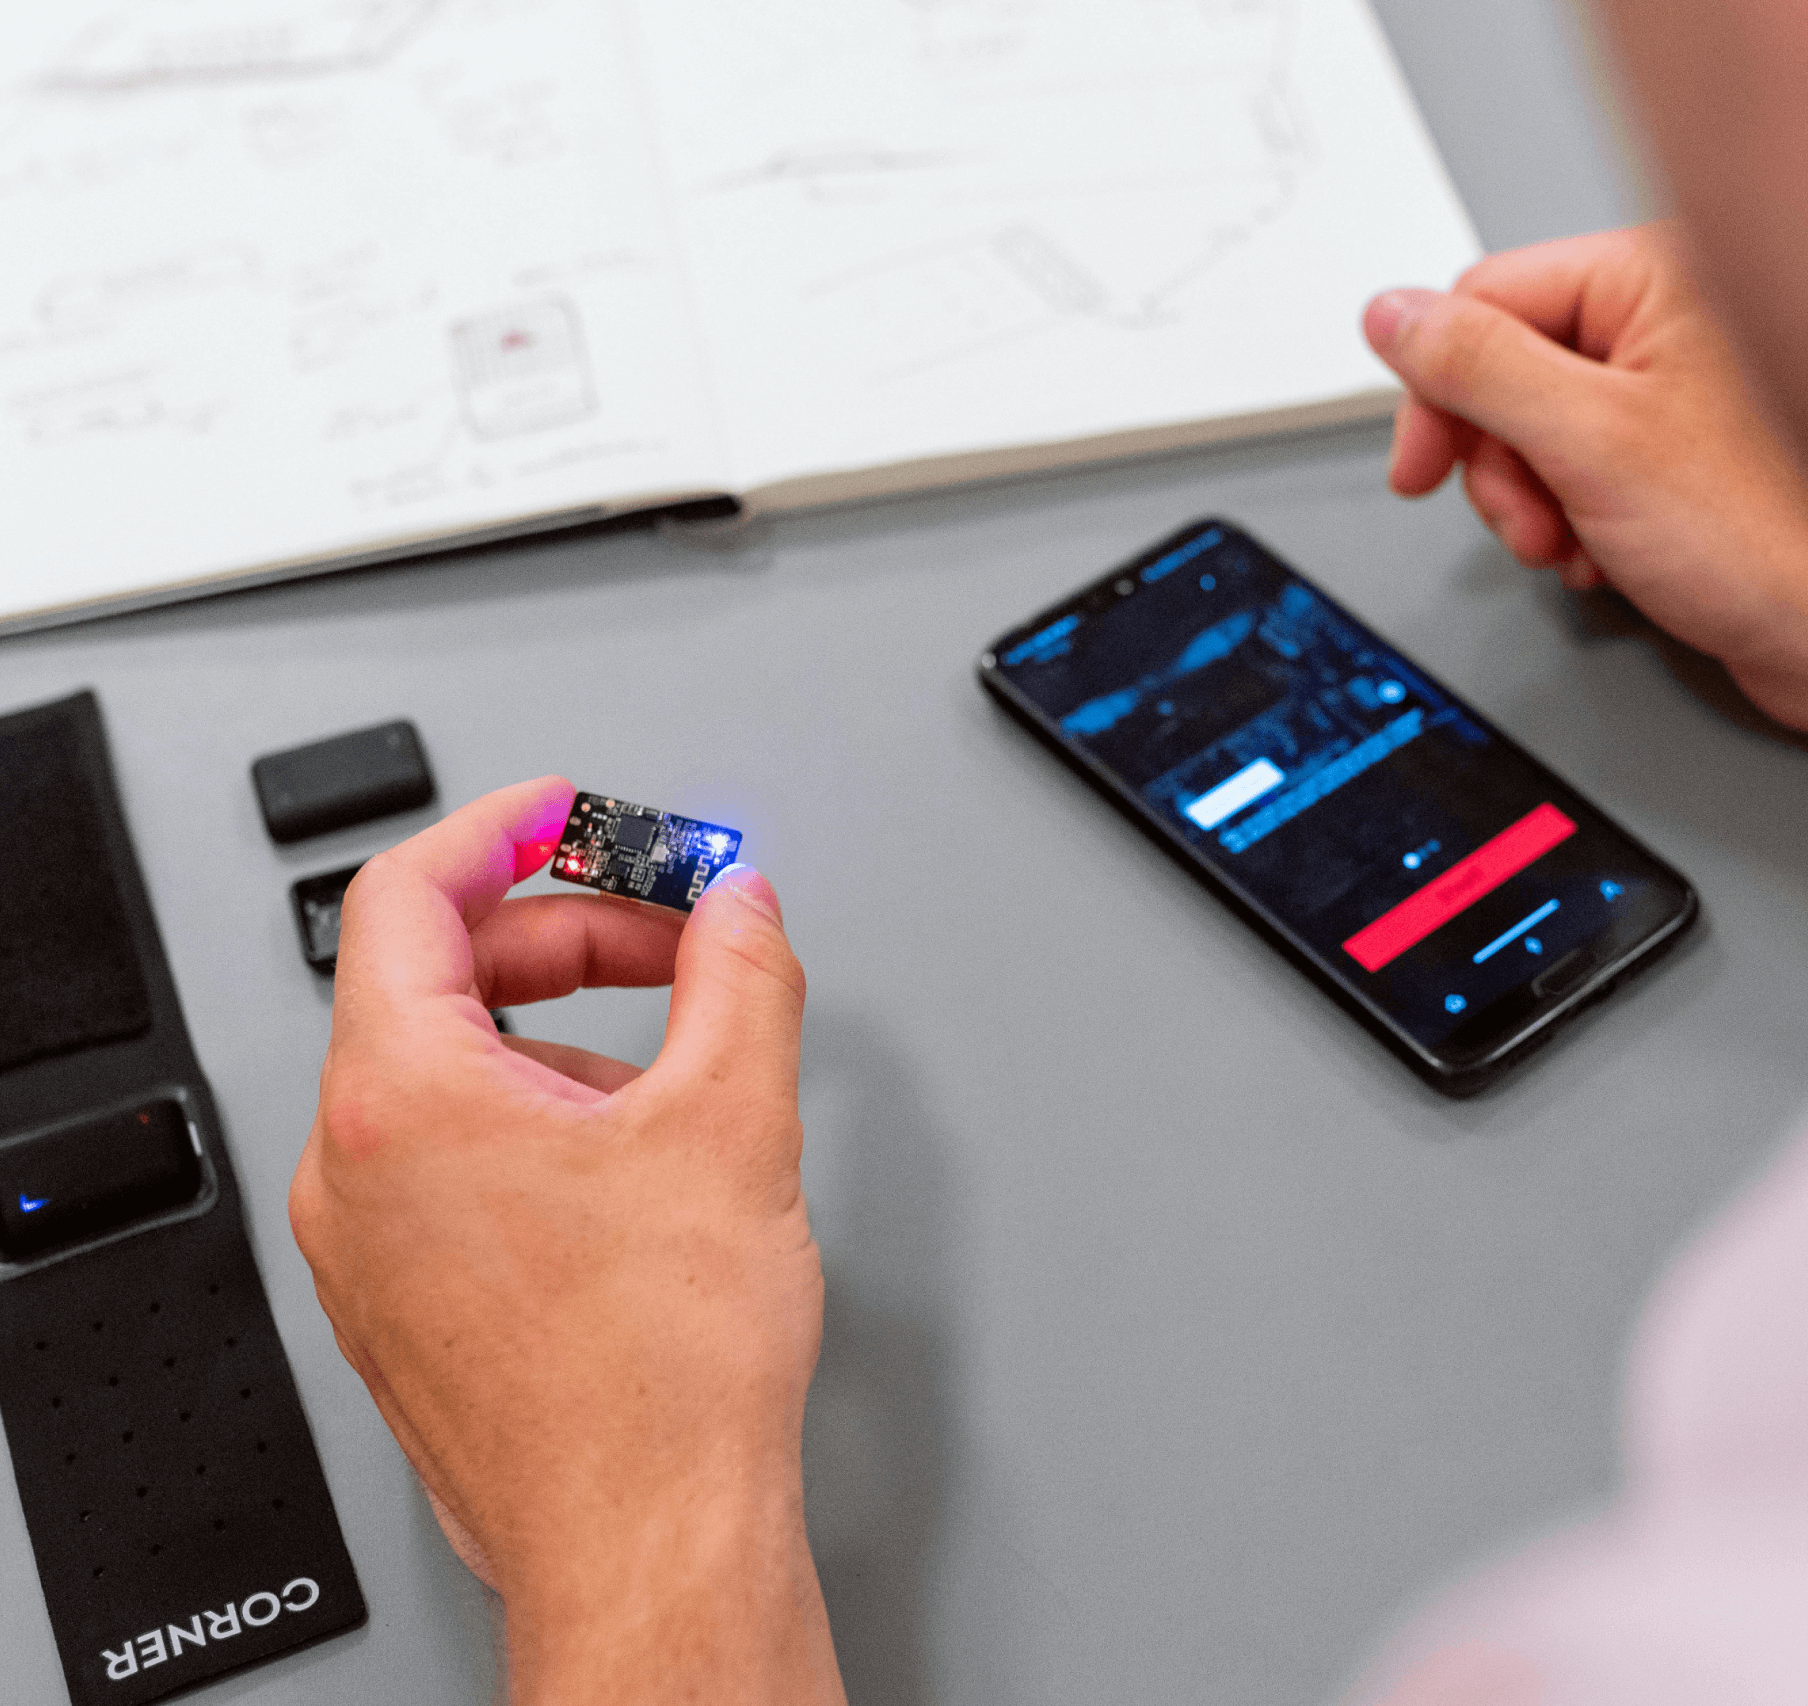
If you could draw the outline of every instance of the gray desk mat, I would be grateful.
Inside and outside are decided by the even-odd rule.
[[[735,824],[779,887],[812,982],[804,1067],[808,1181],[829,1276],[829,1329],[807,1437],[811,1516],[851,1698],[865,1706],[1043,1706],[1109,1700],[1249,1706],[1328,1700],[1392,1618],[1466,1562],[1610,1494],[1618,1359],[1639,1299],[1668,1252],[1784,1139],[1808,1096],[1798,1022],[1808,991],[1808,755],[1730,718],[1648,645],[1510,564],[1451,495],[1410,507],[1383,494],[1384,433],[1365,431],[789,519],[719,552],[652,538],[566,540],[227,598],[0,643],[5,702],[22,704],[92,683],[104,697],[125,801],[192,1029],[236,1152],[261,1264],[372,1609],[368,1629],[210,1692],[242,1702],[484,1701],[492,1681],[484,1598],[449,1554],[377,1414],[338,1357],[285,1224],[284,1190],[310,1113],[329,1006],[295,946],[287,883],[371,852],[430,813],[280,851],[263,837],[244,768],[256,752],[401,714],[418,720],[448,802],[542,771]],[[1327,583],[1699,880],[1709,921],[1697,944],[1506,1090],[1468,1107],[1441,1103],[995,713],[970,682],[971,653],[1005,623],[1187,517],[1232,513]],[[1615,221],[1633,208],[1554,11],[1385,0],[1381,9],[1486,240],[1498,246]],[[19,1700],[56,1702],[62,1688],[11,1480],[0,1486],[0,1639]],[[595,993],[521,1018],[526,1031],[650,1058],[661,1034],[658,996]]]

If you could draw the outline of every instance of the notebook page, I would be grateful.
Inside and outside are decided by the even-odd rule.
[[[653,107],[741,488],[824,471],[1336,402],[1392,385],[1356,334],[1360,306],[1371,292],[1404,281],[1445,282],[1479,254],[1476,240],[1364,0],[763,0],[633,0]]]
[[[725,474],[617,11],[592,0],[65,0],[10,16],[0,60],[0,417],[0,616],[623,497],[720,488]]]

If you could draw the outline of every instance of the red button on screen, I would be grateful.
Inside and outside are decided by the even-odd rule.
[[[1577,825],[1552,804],[1544,803],[1346,941],[1343,946],[1367,971],[1378,971],[1577,832]]]

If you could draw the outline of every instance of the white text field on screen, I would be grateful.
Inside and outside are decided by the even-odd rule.
[[[1266,758],[1257,760],[1184,807],[1185,815],[1203,830],[1211,830],[1285,781],[1284,773]]]

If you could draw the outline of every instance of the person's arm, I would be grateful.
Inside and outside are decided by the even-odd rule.
[[[687,920],[633,903],[580,895],[504,899],[509,887],[547,861],[574,792],[551,778],[489,795],[367,865],[347,893],[332,1027],[317,1115],[291,1189],[291,1221],[340,1345],[467,1550],[473,1543],[505,1602],[513,1698],[520,1705],[704,1700],[834,1706],[844,1699],[802,1515],[801,1423],[821,1329],[822,1277],[801,1186],[796,1062],[804,984],[769,885],[747,867],[723,873]],[[673,984],[665,1044],[647,1072],[582,1050],[497,1035],[486,1008],[545,1000],[584,986]]]
[[[1460,464],[1475,510],[1527,567],[1554,568],[1575,591],[1611,585],[1673,635],[1720,659],[1755,702],[1779,719],[1808,728],[1808,489],[1687,276],[1668,226],[1562,242],[1487,259],[1449,292],[1395,291],[1374,301],[1364,321],[1370,341],[1410,391],[1398,414],[1391,484],[1405,496],[1430,493]],[[1665,1281],[1640,1337],[1628,1399],[1627,1486],[1613,1510],[1499,1564],[1416,1618],[1350,1700],[1400,1706],[1690,1706],[1707,1699],[1797,1699],[1808,1664],[1798,1585],[1808,1577],[1808,1523],[1802,1521],[1808,1381],[1808,1262],[1808,1147],[1801,1148]],[[1639,18],[1653,52],[1674,53],[1672,32]],[[1694,129],[1695,108],[1673,120]]]
[[[1512,552],[1529,567],[1554,567],[1574,591],[1610,585],[1676,638],[1719,659],[1757,706],[1781,721],[1808,728],[1808,486],[1745,383],[1730,347],[1689,281],[1671,228],[1658,225],[1499,254],[1474,267],[1449,293],[1415,289],[1390,292],[1371,303],[1364,321],[1369,341],[1409,389],[1397,419],[1391,484],[1405,496],[1428,494],[1460,464],[1471,503]]]

